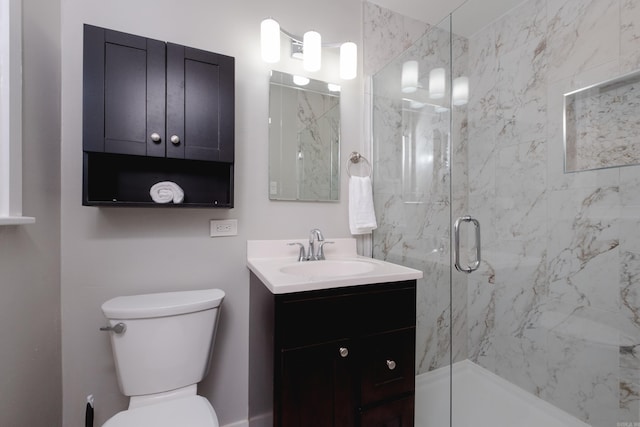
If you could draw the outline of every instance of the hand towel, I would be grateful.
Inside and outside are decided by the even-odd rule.
[[[349,222],[351,234],[356,235],[371,233],[377,226],[373,202],[371,178],[367,176],[365,177],[353,176],[349,178]]]
[[[168,181],[163,181],[155,184],[151,187],[150,191],[150,195],[153,201],[157,203],[167,203],[172,202],[176,204],[182,203],[184,197],[184,193],[180,186],[174,182]]]

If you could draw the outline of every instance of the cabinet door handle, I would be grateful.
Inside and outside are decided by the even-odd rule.
[[[178,145],[180,142],[180,138],[176,135],[172,135],[170,139],[171,141],[174,145]]]
[[[161,141],[161,138],[159,134],[155,132],[151,134],[150,137],[152,141],[157,143]]]
[[[345,347],[340,347],[339,352],[339,353],[342,358],[346,358],[348,356],[349,352],[347,348]]]
[[[396,362],[392,360],[386,360],[386,363],[389,370],[394,370],[396,367]]]

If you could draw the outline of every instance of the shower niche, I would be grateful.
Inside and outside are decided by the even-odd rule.
[[[637,137],[640,132],[640,121],[638,117],[640,110],[640,69],[631,73],[568,93],[564,95],[564,126],[565,172],[572,172],[640,164],[640,141]]]

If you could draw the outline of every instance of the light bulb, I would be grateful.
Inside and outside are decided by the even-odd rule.
[[[410,60],[405,62],[404,61],[402,68],[401,81],[402,93],[412,93],[416,91],[418,86],[419,67],[417,60]]]
[[[433,99],[439,99],[444,98],[445,94],[445,68],[436,68],[431,70],[429,76],[429,97]]]
[[[307,31],[303,37],[303,66],[306,71],[318,71],[321,67],[321,35],[315,31]]]
[[[355,78],[357,75],[357,45],[352,42],[346,42],[341,44],[340,49],[340,77],[345,80],[349,80]]]
[[[280,59],[280,27],[277,21],[269,18],[263,20],[261,23],[261,47],[262,57],[265,62],[272,63],[277,63]]]

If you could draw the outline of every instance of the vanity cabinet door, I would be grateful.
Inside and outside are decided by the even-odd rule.
[[[402,330],[373,335],[362,339],[359,343],[359,361],[357,368],[360,372],[360,385],[361,405],[364,407],[377,404],[393,396],[409,395],[414,393],[415,385],[415,327]]]
[[[414,409],[414,395],[390,402],[364,411],[360,417],[359,423],[360,427],[414,427],[415,420]]]
[[[283,427],[353,427],[355,419],[355,407],[352,363],[349,353],[349,341],[336,341],[331,343],[291,350],[282,351],[281,410],[276,412],[280,418],[275,420],[275,425]]]
[[[165,43],[160,41],[97,27],[85,25],[84,31],[83,144],[84,151],[93,152],[155,156],[164,156],[165,108]]]

